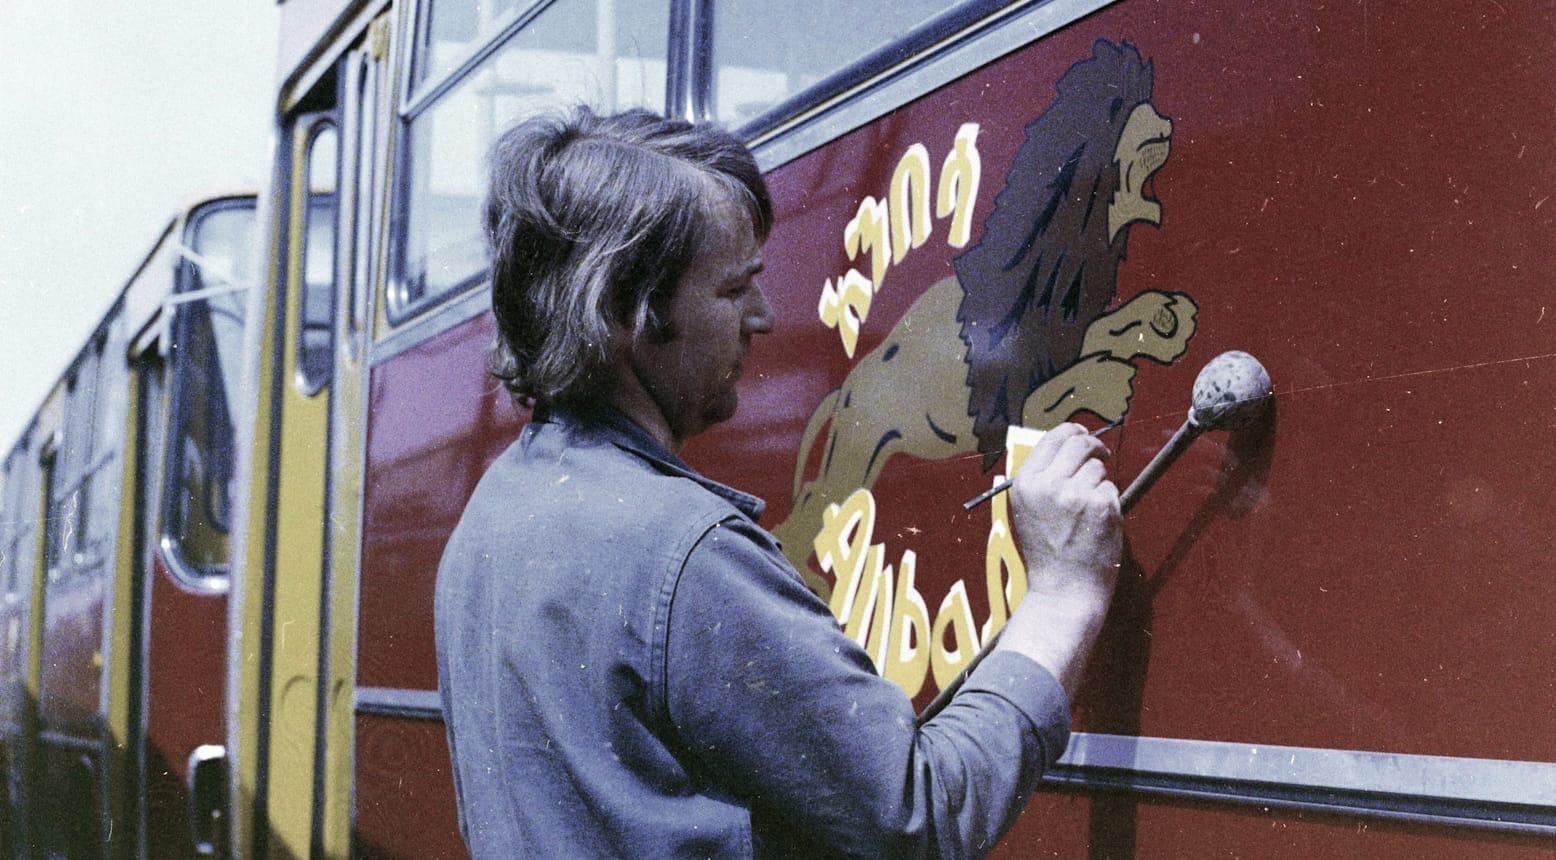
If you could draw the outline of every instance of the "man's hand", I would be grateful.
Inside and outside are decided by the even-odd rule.
[[[1115,586],[1122,547],[1122,524],[1117,487],[1107,479],[1104,463],[1109,453],[1104,445],[1078,424],[1064,424],[1044,434],[1017,473],[1011,492],[1014,522],[1028,570],[1029,591],[1002,634],[999,647],[1017,650],[1050,670],[1074,700],[1091,646],[1101,626]]]

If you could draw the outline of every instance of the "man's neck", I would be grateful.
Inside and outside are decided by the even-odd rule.
[[[673,454],[679,455],[685,440],[678,437],[672,430],[660,406],[643,384],[638,375],[627,362],[618,362],[615,377],[616,383],[609,399],[610,405],[629,418]]]

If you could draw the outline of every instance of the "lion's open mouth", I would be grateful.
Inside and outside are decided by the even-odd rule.
[[[1153,174],[1165,164],[1170,154],[1170,139],[1166,137],[1156,137],[1146,141],[1138,148],[1138,160],[1148,174]]]

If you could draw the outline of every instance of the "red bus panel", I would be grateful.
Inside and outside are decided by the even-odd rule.
[[[1556,167],[1538,154],[1556,118],[1556,34],[1548,5],[1283,7],[1130,0],[1014,49],[770,172],[778,216],[761,281],[779,321],[747,359],[739,414],[688,445],[685,459],[711,476],[766,498],[769,526],[884,670],[923,706],[994,632],[1025,587],[998,501],[967,511],[961,506],[1006,471],[1007,426],[1125,419],[1108,437],[1115,480],[1126,485],[1185,421],[1199,368],[1229,349],[1257,355],[1274,381],[1274,406],[1253,427],[1206,432],[1129,514],[1126,559],[1115,606],[1076,712],[1072,755],[1002,847],[1005,854],[1197,856],[1208,846],[1247,856],[1527,856],[1556,817],[1547,782],[1555,759],[1556,582],[1551,575],[1556,447],[1538,444],[1556,398],[1556,338],[1548,286],[1556,277]],[[437,559],[471,489],[519,426],[504,392],[483,370],[493,325],[484,314],[379,362],[371,382],[358,687],[427,695],[436,689],[431,607]],[[410,815],[388,773],[418,774],[417,792],[448,792],[439,722],[359,714],[358,810],[367,851],[389,851],[391,816]],[[1266,783],[1262,794],[1238,794],[1238,777]]]
[[[1409,766],[1450,767],[1426,758],[1555,763],[1556,580],[1550,578],[1556,448],[1535,443],[1556,399],[1556,346],[1547,286],[1556,275],[1550,193],[1556,169],[1532,156],[1556,115],[1548,72],[1556,51],[1549,6],[1420,8],[1399,4],[1272,10],[1240,4],[1119,3],[995,61],[770,173],[779,213],[762,280],[780,323],[749,358],[740,416],[689,445],[686,458],[716,477],[760,494],[792,560],[836,589],[844,549],[827,565],[811,543],[862,489],[869,491],[869,529],[840,536],[883,549],[847,608],[867,621],[858,635],[926,701],[938,686],[934,665],[913,667],[919,648],[966,655],[992,632],[989,570],[1009,581],[996,548],[997,505],[961,510],[1004,469],[1002,436],[978,437],[988,418],[1053,406],[1095,426],[1123,411],[1126,423],[1108,436],[1114,478],[1126,485],[1185,420],[1197,371],[1221,352],[1242,349],[1262,359],[1275,383],[1275,407],[1260,425],[1241,432],[1207,432],[1130,513],[1124,582],[1075,720],[1077,730],[1117,738],[1179,739],[1247,750],[1342,751],[1406,755]],[[1155,855],[1235,842],[1174,833],[1177,816],[1161,811],[1116,819]],[[1351,852],[1350,825],[1266,843],[1299,856],[1304,844]],[[1447,835],[1395,842],[1400,853],[1461,854]],[[977,176],[966,242],[958,238],[959,190]],[[1142,92],[1153,110],[1135,130],[1125,120]],[[970,364],[969,340],[995,357]]]

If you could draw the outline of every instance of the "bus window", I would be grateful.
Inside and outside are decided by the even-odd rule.
[[[180,305],[172,347],[174,400],[167,489],[164,494],[164,522],[171,556],[180,562],[173,567],[189,578],[208,580],[226,575],[234,470],[234,416],[232,396],[240,375],[246,286],[255,278],[254,237],[256,225],[251,207],[229,206],[206,211],[192,224],[190,245],[194,251],[179,292],[208,291],[203,298]]]
[[[18,442],[16,452],[4,462],[4,474],[0,481],[0,505],[5,513],[0,518],[0,611],[20,591],[22,563],[24,528],[20,512],[25,499],[24,488],[27,472],[19,452],[25,451],[25,446]],[[4,644],[0,642],[0,649],[4,649]]]
[[[532,4],[527,0],[495,0],[491,2],[471,2],[467,0],[436,0],[428,4],[426,27],[422,30],[425,42],[416,61],[416,78],[418,82],[431,77],[440,77],[452,71],[460,61],[477,47],[496,35],[504,25],[514,19],[517,11]]]
[[[308,395],[318,392],[328,380],[333,365],[333,334],[336,226],[336,192],[338,165],[338,133],[333,125],[326,123],[315,127],[308,151],[307,180],[307,229],[303,252],[303,282],[301,328],[298,343],[298,363],[299,384]]]
[[[84,527],[84,533],[92,543],[90,552],[99,564],[99,574],[106,575],[111,572],[109,561],[117,534],[119,509],[122,498],[120,483],[127,406],[126,402],[128,371],[122,325],[99,333],[92,346],[97,356],[97,391],[93,423],[95,436],[91,446],[95,454],[90,476],[91,492],[90,528]]]
[[[381,176],[378,141],[379,125],[376,106],[384,81],[383,61],[370,51],[359,51],[352,54],[345,88],[349,94],[345,127],[353,130],[355,140],[347,145],[341,164],[348,173],[340,179],[344,188],[352,188],[350,220],[355,236],[349,237],[351,253],[350,265],[349,310],[345,313],[346,335],[353,359],[358,358],[363,332],[368,326],[369,300],[376,280],[379,216],[378,205]]]
[[[791,3],[772,3],[761,0],[721,0],[714,5],[712,18],[713,104],[703,110],[728,127],[743,126],[792,97],[870,58],[879,61],[881,68],[911,56],[918,40],[910,39],[896,47],[893,57],[872,57],[873,53],[939,16],[950,5],[943,0],[903,0],[890,4],[890,11],[866,10],[851,0],[803,0]],[[946,13],[947,21],[959,20],[970,14]],[[823,88],[827,95],[844,84]]]
[[[62,509],[65,499],[56,499],[59,446],[57,436],[45,446],[40,458],[40,470],[42,477],[42,497],[44,501],[43,518],[43,555],[44,569],[51,578],[55,578],[65,549],[64,545],[68,534],[63,524],[69,519]]]
[[[390,297],[391,320],[397,321],[442,296],[475,282],[485,271],[487,257],[479,213],[485,186],[486,152],[495,137],[522,117],[582,101],[605,113],[638,106],[664,111],[668,42],[669,1],[562,0],[549,6],[451,83],[428,78],[410,110],[404,186],[404,224],[396,233],[397,280]],[[455,21],[464,21],[459,30],[472,40],[485,31],[480,23],[439,11],[437,3],[432,12],[434,27],[442,20],[443,34],[455,30]],[[437,55],[438,32],[424,49]]]
[[[8,461],[10,468],[6,482],[5,513],[3,526],[6,542],[0,545],[0,553],[5,554],[4,567],[7,574],[4,594],[0,596],[0,606],[19,601],[28,588],[36,561],[36,547],[39,482],[42,477],[37,461],[30,459],[30,430],[17,443]]]
[[[55,432],[56,447],[51,457],[45,551],[46,565],[50,579],[57,579],[76,572],[88,546],[87,536],[91,465],[95,453],[93,449],[97,351],[89,346],[77,359],[66,380],[60,425]]]
[[[61,415],[61,423],[55,432],[52,451],[48,455],[49,494],[45,528],[45,560],[49,578],[54,581],[79,571],[91,545],[88,539],[91,467],[95,453],[92,443],[95,437],[93,428],[98,350],[89,346],[77,359],[66,380]]]

